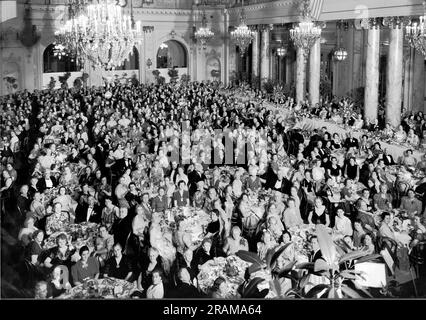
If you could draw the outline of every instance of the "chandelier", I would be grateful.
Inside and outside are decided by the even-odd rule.
[[[321,36],[321,27],[317,26],[312,20],[310,9],[310,0],[304,0],[303,4],[302,13],[302,18],[298,25],[290,30],[290,38],[294,43],[296,47],[303,49],[304,54],[306,58],[310,49],[314,44]]]
[[[333,54],[336,60],[341,61],[345,60],[348,54],[346,50],[344,48],[340,48],[333,53],[335,54]]]
[[[254,32],[249,29],[245,22],[244,3],[244,1],[242,1],[242,8],[240,16],[240,24],[235,30],[231,32],[231,37],[234,42],[239,46],[241,56],[243,56],[254,37]]]
[[[343,20],[340,21],[336,23],[336,27],[337,41],[338,41],[337,45],[338,49],[334,50],[334,51],[333,55],[336,60],[340,62],[345,60],[346,59],[348,54],[346,50],[342,47],[340,46],[341,42],[341,38],[342,36],[341,32],[342,26],[344,30],[347,30],[348,26],[347,22]]]
[[[419,22],[414,21],[410,23],[410,24],[406,26],[406,37],[411,47],[415,48],[419,52],[426,57],[426,0],[423,3],[423,16],[419,16]]]
[[[132,17],[123,13],[123,9],[117,5],[115,0],[93,0],[90,5],[87,0],[69,0],[69,18],[59,30],[55,32],[56,43],[66,48],[64,51],[69,54],[76,57],[82,62],[87,61],[91,63],[93,67],[99,67],[109,70],[113,70],[124,63],[129,58],[129,54],[133,53],[134,46],[138,44],[141,33],[141,26],[140,21],[136,22],[135,28]]]
[[[203,11],[202,26],[196,31],[194,35],[196,39],[200,41],[203,48],[204,49],[206,49],[206,45],[214,36],[214,32],[211,31],[209,27],[207,27],[207,20],[206,16],[205,7],[203,7]]]
[[[281,47],[277,48],[277,55],[280,57],[282,57],[286,55],[286,49],[284,47]]]

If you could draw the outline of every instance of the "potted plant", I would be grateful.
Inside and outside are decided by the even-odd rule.
[[[174,68],[172,68],[168,70],[168,74],[170,78],[170,83],[176,83],[178,78],[178,71],[177,69],[173,67]]]
[[[6,80],[6,86],[9,93],[13,93],[18,87],[18,85],[15,77],[10,76],[6,76],[5,78],[4,76],[4,80]]]
[[[61,88],[63,89],[67,89],[68,88],[68,84],[67,82],[71,75],[71,73],[70,72],[66,72],[63,76],[59,76],[59,80],[61,84]]]
[[[181,78],[181,82],[184,84],[188,84],[190,81],[190,76],[187,74],[182,74]]]
[[[56,79],[54,77],[50,77],[50,81],[48,85],[48,88],[52,90],[55,88],[56,84]]]

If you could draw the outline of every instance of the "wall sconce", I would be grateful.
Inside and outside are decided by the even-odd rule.
[[[170,33],[171,38],[173,38],[174,39],[176,35],[176,33],[173,29]]]
[[[152,64],[152,62],[150,58],[148,58],[146,64],[148,68],[149,70]]]

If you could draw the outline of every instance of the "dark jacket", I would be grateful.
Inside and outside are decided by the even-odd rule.
[[[89,207],[90,206],[86,203],[82,204],[79,204],[76,209],[75,218],[75,223],[79,223],[86,222],[87,214]],[[89,222],[100,223],[101,219],[101,209],[98,205],[94,205],[93,210],[96,214],[91,216],[90,215]]]

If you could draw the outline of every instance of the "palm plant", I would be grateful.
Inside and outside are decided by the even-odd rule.
[[[365,289],[356,285],[355,280],[364,278],[362,272],[353,269],[355,265],[364,262],[380,259],[382,255],[376,254],[368,254],[365,250],[346,251],[344,247],[340,247],[334,243],[331,236],[327,231],[326,227],[322,225],[316,225],[316,231],[317,237],[323,259],[319,259],[315,262],[297,266],[298,268],[310,270],[314,275],[322,276],[327,280],[321,284],[317,284],[305,293],[305,297],[316,297],[320,298],[324,297],[333,298],[361,298],[365,295],[372,298],[370,293]],[[305,279],[301,289],[303,289],[308,283]]]
[[[280,270],[276,269],[277,263],[277,259],[290,244],[285,245],[267,253],[266,262],[263,262],[255,253],[244,251],[239,251],[235,254],[252,265],[247,268],[247,273],[251,275],[246,281],[241,292],[243,298],[249,298],[258,297],[257,289],[267,287],[273,294],[271,295],[280,298],[288,297],[297,298],[352,298],[373,297],[366,289],[356,285],[355,280],[364,278],[362,272],[354,270],[354,266],[359,263],[381,259],[381,255],[377,254],[369,254],[364,250],[349,251],[333,242],[332,238],[328,233],[324,225],[317,225],[316,229],[316,233],[323,259],[318,259],[315,263],[311,262],[303,263],[296,265],[296,261],[292,261]],[[278,279],[285,277],[291,280],[294,286],[285,292],[281,292],[281,287]],[[307,291],[307,288],[311,285],[310,278],[311,274],[324,277],[323,283],[315,285]],[[264,296],[269,292],[264,292]]]
[[[279,281],[280,278],[287,278],[295,281],[294,277],[290,274],[296,262],[295,261],[291,262],[280,269],[278,268],[277,261],[280,256],[291,243],[289,243],[282,246],[268,251],[266,255],[265,261],[262,261],[256,253],[241,250],[236,253],[237,256],[243,260],[252,264],[246,269],[246,281],[243,285],[241,291],[242,298],[257,298],[264,297],[269,294],[274,297],[283,297],[284,293],[281,290],[281,285]]]

